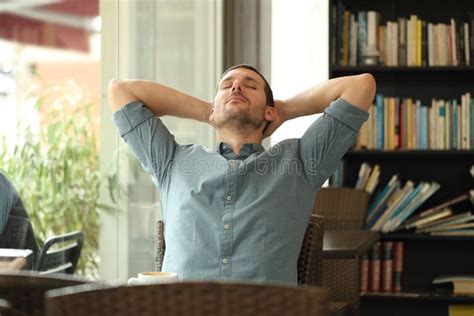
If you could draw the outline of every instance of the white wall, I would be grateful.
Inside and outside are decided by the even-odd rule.
[[[285,99],[311,86],[328,79],[328,21],[329,17],[328,0],[273,0],[272,5],[272,54],[271,83],[276,99]],[[313,115],[296,119],[285,123],[272,135],[271,140],[272,144],[284,139],[300,137],[317,116]]]

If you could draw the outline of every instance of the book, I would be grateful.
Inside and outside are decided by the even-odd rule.
[[[404,249],[404,242],[400,241],[398,241],[394,243],[393,250],[393,288],[394,292],[401,292],[402,288],[402,275],[403,271]]]
[[[468,212],[464,212],[456,215],[446,217],[433,222],[428,223],[424,225],[420,225],[416,232],[427,232],[431,230],[432,229],[440,228],[446,226],[457,224],[465,223],[470,221],[474,221],[474,216],[469,210]]]
[[[395,190],[400,187],[400,182],[397,174],[393,175],[389,182],[385,187],[381,193],[375,198],[374,202],[370,205],[366,222],[366,227],[370,229],[384,212],[387,200],[388,200]]]
[[[444,231],[434,232],[430,232],[430,235],[435,236],[454,236],[463,237],[474,236],[474,229],[459,229],[461,230]]]
[[[387,232],[391,231],[391,227],[396,219],[401,216],[401,212],[403,212],[407,210],[409,205],[412,203],[422,190],[426,190],[426,184],[425,182],[421,182],[412,190],[410,190],[410,192],[403,200],[399,205],[396,210],[394,210],[390,218],[386,221],[388,221],[384,226],[384,231]]]
[[[367,12],[365,11],[360,11],[358,14],[358,21],[359,25],[358,34],[359,41],[358,42],[358,61],[359,65],[364,65],[364,61],[365,51],[367,43]]]
[[[383,214],[382,214],[378,220],[373,226],[373,230],[379,230],[383,229],[400,205],[403,205],[404,201],[408,198],[413,190],[414,183],[411,180],[407,181],[402,189],[393,194],[391,199],[387,203],[387,207]]]
[[[398,52],[398,65],[401,66],[406,66],[407,62],[407,54],[406,37],[406,33],[407,19],[405,18],[398,18],[399,39]]]
[[[426,227],[430,227],[433,225],[438,225],[439,223],[443,223],[446,218],[450,218],[453,213],[451,209],[449,208],[445,208],[436,213],[429,216],[425,217],[414,223],[414,225],[417,229],[421,229]]]
[[[337,7],[332,5],[331,10],[331,27],[334,32],[331,37],[331,52],[332,50],[331,59],[331,63],[332,65],[336,65],[338,53],[337,55],[337,37],[338,39],[337,32]]]
[[[437,285],[441,284],[442,286],[447,284],[452,286],[453,290],[453,294],[467,294],[471,295],[474,294],[474,275],[448,275],[444,276],[440,276],[433,279],[432,284]]]
[[[365,191],[369,193],[369,194],[373,194],[374,191],[377,184],[378,184],[380,172],[380,165],[376,164],[372,169],[372,171],[367,181],[367,183],[365,187]]]
[[[376,292],[380,291],[381,279],[381,262],[380,258],[381,250],[381,242],[377,242],[374,246],[371,251],[370,270],[370,291],[375,292]]]
[[[385,241],[387,242],[383,242],[383,248],[382,246],[383,251],[382,274],[382,287],[381,287],[383,292],[391,292],[393,287],[393,258],[392,254],[393,248],[393,242],[389,241]]]
[[[360,169],[359,168],[358,178],[356,183],[355,188],[360,190],[364,190],[364,188],[369,177],[370,172],[372,168],[368,163],[364,162],[363,164],[362,162]]]
[[[352,66],[357,66],[357,62],[358,40],[358,23],[355,18],[355,14],[351,14],[350,19],[350,24],[349,45],[349,65]]]
[[[341,65],[344,66],[348,66],[349,64],[349,48],[350,28],[350,18],[351,14],[350,11],[346,10],[344,11],[343,20],[343,27],[342,32],[343,36],[343,40]]]
[[[432,183],[427,183],[423,185],[418,196],[415,197],[412,201],[397,217],[393,219],[393,223],[390,224],[388,231],[393,231],[407,219],[415,210],[435,193],[440,187],[439,183],[434,182],[430,182]]]
[[[383,109],[384,111],[383,102],[383,95],[377,93],[376,97],[376,101],[377,121],[377,125],[376,123],[377,129],[377,145],[376,149],[383,149],[384,147],[384,135],[383,114]]]
[[[448,316],[470,316],[474,315],[474,306],[472,305],[459,305],[455,304],[457,305],[449,305],[448,308]]]
[[[360,263],[360,292],[367,292],[369,289],[369,278],[370,264],[369,255],[366,253],[361,256]]]
[[[449,225],[445,225],[440,227],[432,228],[431,227],[430,232],[438,232],[457,231],[467,229],[469,228],[474,229],[474,223],[472,222],[468,223],[462,223]]]
[[[403,226],[404,229],[409,229],[415,227],[414,223],[423,218],[430,215],[435,213],[441,210],[456,204],[470,199],[471,203],[474,198],[474,190],[470,190],[470,191],[461,195],[444,202],[429,209],[425,210],[421,212],[417,215],[412,217],[405,222]]]

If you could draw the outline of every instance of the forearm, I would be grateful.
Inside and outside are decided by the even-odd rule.
[[[108,99],[111,106],[114,111],[119,109],[128,103],[138,100],[144,103],[155,115],[160,116],[169,115],[179,117],[192,119],[208,123],[208,120],[211,108],[211,104],[171,88],[152,81],[142,80],[122,80],[114,79],[109,83],[108,92]]]
[[[342,98],[351,104],[367,112],[372,103],[376,91],[375,81],[371,74],[361,74],[363,75],[349,76],[336,78],[326,81],[300,93],[286,100],[284,108],[286,113],[286,119],[290,119],[311,114],[322,113],[327,106],[333,101],[339,98]]]

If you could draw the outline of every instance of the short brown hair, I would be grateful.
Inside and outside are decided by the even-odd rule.
[[[272,90],[269,84],[263,75],[254,67],[250,65],[246,64],[239,64],[233,66],[229,68],[223,73],[221,78],[223,77],[229,72],[235,69],[242,68],[248,69],[256,73],[264,80],[265,84],[264,90],[265,92],[267,105],[274,107],[274,99]]]

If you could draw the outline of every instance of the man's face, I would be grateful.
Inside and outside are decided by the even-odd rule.
[[[259,128],[265,121],[265,112],[268,106],[266,103],[265,84],[264,80],[256,73],[250,69],[242,68],[238,68],[229,72],[223,77],[219,83],[216,95],[214,99],[214,106],[213,111],[210,117],[211,122],[218,128],[227,126],[244,127],[250,127]]]

